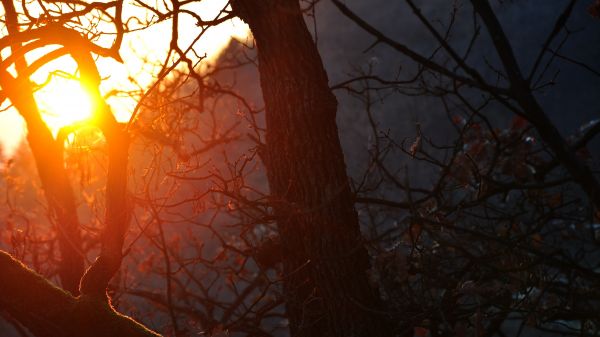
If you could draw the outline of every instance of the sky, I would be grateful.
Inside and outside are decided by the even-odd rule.
[[[100,58],[96,61],[103,79],[101,90],[103,94],[116,90],[123,91],[145,89],[151,86],[159,68],[155,65],[164,62],[171,38],[171,20],[166,20],[144,30],[126,34],[120,52],[124,62],[120,63],[112,59]],[[91,106],[85,92],[76,81],[63,76],[52,76],[48,84],[36,93],[36,99],[46,121],[55,134],[60,127],[85,118],[91,113]],[[208,62],[215,59],[227,45],[232,37],[243,40],[248,36],[248,27],[237,18],[211,28],[193,45],[197,55],[206,55]],[[0,112],[0,141],[5,155],[10,155],[24,138],[26,132],[23,120],[13,108],[9,108],[10,102],[5,101]],[[76,64],[68,57],[63,57],[48,64],[33,75],[31,79],[38,83],[44,83],[51,72],[76,74]],[[179,25],[179,47],[185,50],[199,34],[200,30],[191,16],[181,15]],[[184,8],[200,15],[203,20],[215,19],[227,0],[205,0]],[[119,121],[128,121],[136,104],[136,100],[120,96],[109,97],[108,101]],[[129,2],[124,8],[124,18],[135,17],[143,19],[151,18],[152,14]],[[156,1],[159,9],[162,2]],[[189,53],[193,59],[195,53]],[[6,34],[3,28],[2,37]]]

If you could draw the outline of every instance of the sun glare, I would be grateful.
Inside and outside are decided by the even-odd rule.
[[[139,99],[139,92],[147,89],[155,82],[160,63],[164,61],[170,47],[172,23],[166,20],[145,29],[135,30],[125,35],[119,52],[124,62],[120,63],[110,58],[100,57],[95,61],[103,81],[100,88],[118,122],[128,122]],[[54,74],[51,80],[42,88],[36,92],[35,97],[44,120],[55,135],[62,127],[91,118],[93,107],[92,100],[77,80]],[[193,46],[193,50],[188,56],[195,62],[199,57],[208,56],[204,63],[214,61],[232,38],[243,39],[248,37],[248,28],[240,19],[234,19],[223,23],[204,32],[200,41],[196,44],[196,38],[200,31],[196,25],[198,18],[183,14],[179,20],[179,36],[177,42],[181,50],[187,50]],[[19,119],[16,110],[11,110],[5,113],[0,113],[0,146],[5,146],[5,153],[12,153],[22,138],[24,126],[23,121]],[[60,72],[66,74],[76,74],[77,66],[70,57],[66,56],[50,62],[31,76],[35,83],[45,83],[51,72]],[[201,13],[204,20],[210,20],[217,16],[227,4],[227,0],[204,0],[200,2],[192,2],[185,7],[191,13]],[[132,2],[124,7],[124,22],[129,22],[128,18],[143,18],[155,15]],[[37,54],[30,62],[49,50],[42,50],[41,54]],[[104,38],[112,39],[112,35],[108,34]]]
[[[52,131],[55,133],[62,127],[91,118],[92,114],[92,105],[90,96],[80,85],[77,80],[54,76],[50,82],[36,93],[36,100],[37,100],[44,119]]]

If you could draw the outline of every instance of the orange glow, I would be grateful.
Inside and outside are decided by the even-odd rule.
[[[55,133],[62,127],[70,125],[74,123],[84,121],[91,118],[92,114],[92,100],[88,93],[82,88],[77,80],[54,76],[50,82],[35,94],[41,112],[44,119],[52,131]]]
[[[100,57],[96,58],[96,63],[102,79],[100,89],[101,95],[107,95],[106,100],[118,121],[125,122],[129,120],[142,92],[150,87],[154,82],[161,63],[165,60],[171,41],[172,21],[168,20],[157,23],[146,29],[136,30],[135,21],[131,19],[133,32],[125,34],[120,50],[120,54],[124,62],[120,63],[110,58]],[[44,119],[54,134],[62,127],[88,119],[92,116],[93,104],[91,98],[74,77],[78,76],[76,63],[68,55],[48,63],[30,77],[36,84],[46,83],[46,85],[35,93],[35,97]],[[203,62],[212,62],[229,42],[231,37],[244,40],[248,33],[248,27],[237,18],[208,29],[199,41],[194,41],[201,31],[196,25],[196,19],[188,15],[182,15],[179,19],[179,36],[177,44],[183,50],[193,47],[193,51],[188,54],[195,62],[198,56],[208,58]],[[2,111],[10,103],[6,101],[0,108],[0,145],[4,147],[4,154],[11,154],[23,138],[25,126],[23,121],[14,109]],[[227,0],[205,0],[201,2],[193,2],[185,6],[191,12],[200,13],[203,19],[210,20],[216,17],[227,4]],[[145,19],[154,16],[137,5],[125,4],[123,13],[125,22],[134,17]],[[113,36],[109,34],[94,42],[104,46],[109,46]],[[33,52],[29,61],[34,61],[50,49],[43,49],[39,53]],[[36,6],[32,2],[29,10],[34,10]],[[111,31],[110,23],[105,31]],[[1,38],[6,32],[0,32]],[[172,57],[168,64],[173,63]],[[49,76],[50,72],[56,75]]]

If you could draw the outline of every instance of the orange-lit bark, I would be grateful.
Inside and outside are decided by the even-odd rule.
[[[83,294],[93,294],[104,295],[109,282],[120,267],[122,260],[122,251],[125,233],[130,221],[130,207],[127,197],[127,172],[129,141],[128,135],[122,126],[111,118],[104,129],[104,133],[107,139],[109,160],[107,176],[106,201],[106,222],[101,241],[102,245],[100,256],[86,272],[82,279],[80,289]]]
[[[335,121],[337,102],[328,85],[328,79],[316,47],[305,25],[297,0],[236,0],[231,4],[237,15],[249,24],[258,48],[260,78],[266,110],[267,134],[267,148],[265,162],[283,249],[284,282],[286,306],[293,336],[392,336],[384,316],[378,313],[381,309],[377,293],[368,282],[369,257],[363,243],[349,185]]]
[[[25,118],[27,125],[27,139],[34,158],[41,182],[56,229],[61,257],[59,268],[59,274],[62,287],[73,294],[78,294],[79,282],[84,270],[83,253],[81,249],[80,223],[77,214],[77,209],[73,193],[68,176],[63,163],[62,145],[55,141],[50,131],[37,112],[36,106],[32,96],[25,94],[29,97],[22,97],[18,99],[11,98],[13,103]]]
[[[59,268],[60,281],[64,289],[74,294],[78,293],[79,281],[84,271],[84,261],[81,249],[81,243],[80,226],[73,192],[63,162],[62,144],[58,143],[53,137],[49,129],[42,119],[33,95],[33,88],[29,82],[26,59],[22,56],[16,58],[15,65],[19,76],[15,78],[3,69],[0,80],[3,91],[26,121],[28,134],[27,139],[33,155],[52,218],[56,228],[61,257]],[[19,34],[16,12],[12,0],[2,0],[6,15],[8,34]],[[21,45],[17,43],[11,46],[14,53]]]
[[[102,233],[100,255],[85,273],[81,281],[80,290],[83,295],[89,294],[105,296],[107,287],[110,280],[120,268],[122,260],[122,250],[126,231],[129,225],[131,208],[128,201],[127,188],[127,174],[129,143],[129,135],[125,126],[117,122],[110,108],[104,100],[99,90],[101,78],[94,59],[89,51],[79,50],[73,50],[72,55],[78,64],[82,77],[86,82],[91,95],[96,105],[95,112],[96,125],[103,133],[107,142],[108,152],[108,165],[106,189],[106,205],[105,226]]]
[[[38,336],[157,336],[136,322],[115,312],[110,305],[105,292],[109,282],[121,265],[124,236],[129,223],[130,206],[127,200],[127,173],[129,138],[126,128],[117,122],[99,92],[100,76],[90,51],[85,49],[85,38],[72,31],[68,44],[69,53],[78,64],[80,75],[86,82],[96,103],[95,122],[106,138],[108,146],[108,164],[106,196],[106,221],[101,240],[101,254],[83,276],[83,262],[80,266],[68,265],[60,271],[73,273],[67,284],[63,279],[63,287],[74,295],[81,289],[81,296],[75,297],[56,288],[5,253],[0,253],[0,307]],[[71,245],[66,247],[73,249],[82,242],[79,237],[67,236],[66,226],[79,236],[79,228],[73,194],[63,165],[62,144],[55,140],[40,115],[27,77],[15,78],[8,72],[0,70],[0,82],[3,92],[26,120],[28,128],[28,140],[36,159],[40,176],[51,209],[59,225],[58,235],[62,249],[64,242]],[[63,262],[82,258],[82,254],[78,249],[66,254],[63,249]],[[22,65],[23,73],[27,73],[26,65]]]

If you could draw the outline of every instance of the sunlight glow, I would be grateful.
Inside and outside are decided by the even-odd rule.
[[[92,114],[92,106],[91,99],[86,91],[82,88],[77,80],[54,76],[50,82],[35,94],[37,100],[44,119],[52,131],[55,133],[62,127],[91,118]]]
[[[128,122],[142,92],[149,88],[155,80],[161,63],[165,60],[170,44],[172,21],[164,20],[154,24],[148,28],[134,31],[125,35],[120,53],[124,62],[120,63],[112,59],[99,57],[96,61],[102,80],[100,88],[102,95],[107,95],[106,99],[117,119],[121,122]],[[69,57],[65,56],[48,64],[32,75],[32,80],[39,84],[46,83],[44,87],[36,92],[35,97],[44,119],[55,136],[60,128],[90,118],[93,108],[90,97],[74,77],[78,75],[75,62]],[[179,20],[179,36],[177,44],[184,51],[192,45],[194,50],[187,55],[197,62],[198,57],[205,57],[204,64],[214,62],[220,53],[228,44],[232,37],[241,40],[248,39],[248,27],[237,18],[206,30],[199,41],[194,41],[200,31],[194,18],[183,14]],[[12,153],[23,137],[25,127],[23,121],[14,109],[3,110],[10,103],[6,100],[0,109],[0,141],[6,155]],[[218,16],[221,9],[227,4],[227,0],[204,0],[187,4],[186,10],[201,15],[203,20],[211,20]],[[125,1],[123,14],[125,23],[133,17],[150,19],[154,15],[131,1]],[[109,40],[101,45],[110,45],[113,35],[100,36]]]

